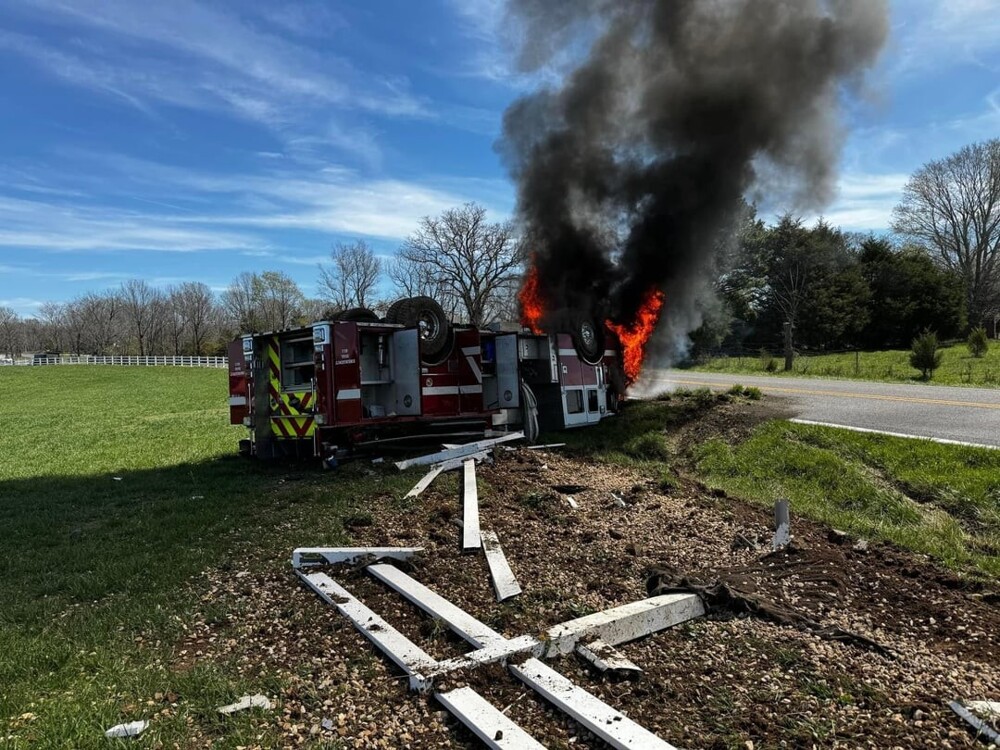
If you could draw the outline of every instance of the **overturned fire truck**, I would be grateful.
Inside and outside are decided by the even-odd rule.
[[[383,320],[367,309],[350,310],[311,325],[269,332],[246,334],[229,345],[229,388],[230,422],[249,427],[249,438],[241,441],[241,452],[263,458],[310,456],[328,458],[351,450],[399,445],[420,436],[461,442],[494,430],[522,429],[530,441],[542,430],[556,430],[593,424],[617,412],[624,391],[617,337],[597,322],[583,321],[572,332],[544,334],[501,332],[451,323],[436,300],[418,296],[393,303]]]

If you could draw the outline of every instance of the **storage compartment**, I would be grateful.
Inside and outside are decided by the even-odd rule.
[[[314,345],[311,332],[309,336],[280,341],[281,383],[283,391],[296,390],[302,390],[303,386],[310,386],[315,373],[314,352]]]

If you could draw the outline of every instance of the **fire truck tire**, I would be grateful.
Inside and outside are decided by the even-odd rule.
[[[603,356],[605,342],[604,341],[603,328],[595,320],[588,318],[581,318],[573,322],[571,333],[574,346],[581,359],[590,364],[595,365],[599,363]]]
[[[421,352],[425,361],[440,359],[447,356],[454,342],[451,326],[440,304],[430,297],[420,296],[396,301],[387,311],[386,322],[395,323],[418,328],[421,342]]]
[[[379,318],[377,314],[371,310],[366,308],[353,308],[340,312],[335,316],[335,320],[349,322],[379,322]]]

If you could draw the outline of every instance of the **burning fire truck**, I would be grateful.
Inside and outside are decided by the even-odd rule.
[[[367,309],[354,309],[310,325],[270,332],[246,334],[229,345],[229,398],[231,423],[247,426],[250,438],[241,441],[241,452],[263,458],[287,456],[331,457],[345,450],[402,443],[416,436],[458,441],[492,430],[523,429],[530,441],[540,432],[591,425],[616,412],[625,391],[618,337],[608,326],[585,320],[570,333],[502,332],[451,323],[436,300],[418,296],[393,303],[383,320]]]

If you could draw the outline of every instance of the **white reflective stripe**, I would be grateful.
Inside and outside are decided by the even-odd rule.
[[[469,366],[475,377],[478,383],[482,383],[483,377],[482,372],[480,368],[476,362],[473,356],[467,354],[466,358]]]
[[[480,352],[480,347],[476,346],[466,347],[462,348],[461,352],[467,356],[476,354]]]
[[[459,386],[439,386],[435,387],[422,387],[422,394],[426,396],[431,395],[457,395],[459,392]]]
[[[558,349],[559,356],[577,356],[577,353],[575,349]]]
[[[469,385],[467,386],[459,386],[459,392],[463,394],[481,394],[483,391],[482,385]]]
[[[346,400],[361,399],[361,391],[359,387],[358,389],[348,389],[338,390],[336,398],[338,400]]]
[[[616,351],[611,349],[606,349],[604,352],[604,356],[608,357],[612,357],[617,355]]]
[[[247,400],[246,397],[241,396],[229,397],[229,406],[243,406],[247,404]]]

